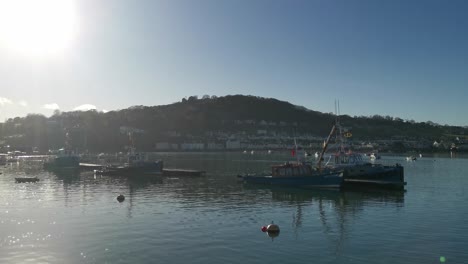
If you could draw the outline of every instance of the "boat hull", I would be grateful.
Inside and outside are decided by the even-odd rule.
[[[349,186],[354,185],[371,186],[387,188],[403,188],[407,184],[404,180],[404,168],[398,165],[394,166],[375,166],[364,165],[360,166],[355,166],[343,169],[344,173],[344,183]]]
[[[35,177],[17,177],[16,179],[15,177],[15,182],[20,183],[30,183],[28,182],[34,183],[39,181],[39,178]]]
[[[63,169],[78,169],[79,167],[79,157],[73,156],[70,156],[66,157],[57,157],[51,161],[49,162],[44,163],[44,169],[48,170]]]
[[[343,178],[341,173],[332,173],[328,174],[309,175],[297,176],[287,176],[283,177],[263,176],[256,176],[250,175],[242,176],[243,181],[247,183],[261,184],[274,185],[280,185],[297,187],[306,188],[340,188],[343,183]]]

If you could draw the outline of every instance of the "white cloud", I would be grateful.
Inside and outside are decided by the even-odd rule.
[[[6,104],[12,104],[12,101],[10,99],[2,97],[0,97],[0,105],[2,106]]]
[[[95,110],[97,109],[96,106],[89,104],[84,104],[74,108],[73,110],[76,111],[82,111]]]
[[[18,103],[19,105],[24,107],[28,106],[28,103],[24,100],[20,100]]]
[[[51,104],[47,104],[43,105],[43,108],[51,110],[57,110],[61,108],[57,105],[59,104],[53,103],[49,103]]]

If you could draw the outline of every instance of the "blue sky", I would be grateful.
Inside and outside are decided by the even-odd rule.
[[[58,108],[62,111],[70,111],[80,106],[102,110],[122,109],[135,105],[157,105],[174,103],[187,96],[242,94],[276,98],[322,112],[334,112],[334,100],[339,100],[342,114],[367,116],[376,114],[453,125],[468,125],[468,88],[468,1],[436,1],[358,0],[328,1],[270,0],[261,1],[247,0],[170,0],[166,1],[150,0],[129,1],[123,0],[83,0],[74,2],[78,29],[63,51],[51,55],[31,56],[12,51],[0,44],[0,121],[29,113],[52,114],[52,109]]]

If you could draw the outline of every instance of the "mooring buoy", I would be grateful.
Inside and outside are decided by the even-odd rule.
[[[120,202],[123,202],[125,199],[124,195],[120,194],[121,195],[117,196],[117,200]]]
[[[269,225],[268,225],[266,229],[267,229],[267,232],[275,233],[280,231],[279,226],[273,223],[275,222],[271,221],[273,222]]]

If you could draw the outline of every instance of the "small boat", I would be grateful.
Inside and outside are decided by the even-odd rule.
[[[311,165],[302,163],[290,163],[288,162],[284,164],[272,166],[272,173],[269,175],[239,175],[242,180],[247,183],[279,185],[307,188],[341,188],[343,181],[342,173],[337,171],[332,171],[328,170],[320,171],[313,169]]]
[[[35,177],[16,177],[15,180],[15,182],[20,183],[26,183],[30,182],[34,183],[39,181],[39,178]]]
[[[417,159],[417,158],[413,156],[410,156],[406,157],[406,160],[409,161],[416,161]]]

